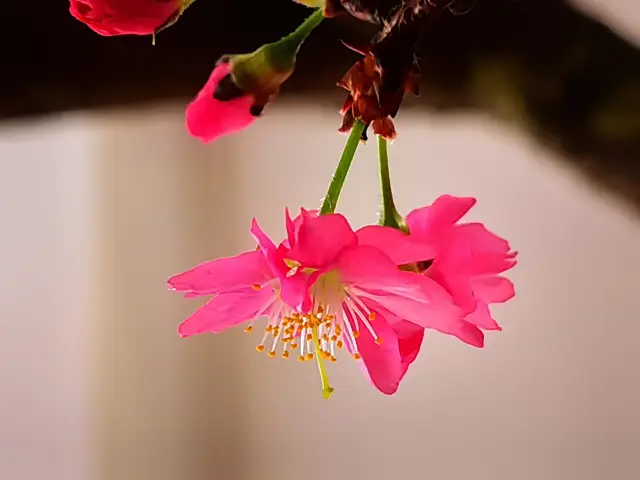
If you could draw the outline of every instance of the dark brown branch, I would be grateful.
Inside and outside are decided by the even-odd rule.
[[[466,16],[457,17],[445,16],[433,24],[427,33],[421,53],[424,79],[423,105],[443,112],[467,109],[483,110],[512,124],[517,124],[543,143],[561,152],[565,160],[586,174],[598,185],[628,201],[640,212],[640,51],[605,26],[559,1],[506,2],[502,0],[479,0],[476,8]]]

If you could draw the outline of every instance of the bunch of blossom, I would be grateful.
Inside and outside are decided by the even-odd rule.
[[[418,94],[419,72],[414,52],[426,19],[447,9],[460,13],[468,2],[431,0],[392,1],[370,0],[298,0],[315,10],[294,32],[251,53],[224,56],[217,63],[208,81],[186,110],[187,131],[206,142],[242,130],[258,118],[294,70],[297,53],[307,37],[321,21],[344,13],[385,26],[366,47],[357,49],[363,56],[337,84],[349,92],[342,109],[342,133],[351,131],[320,210],[301,209],[295,218],[285,212],[286,238],[276,244],[264,233],[254,218],[250,231],[258,247],[233,257],[210,260],[168,280],[169,287],[190,297],[209,296],[209,300],[178,327],[182,336],[218,332],[242,324],[249,333],[264,319],[263,335],[256,349],[269,357],[296,358],[302,361],[317,360],[325,398],[334,391],[328,382],[325,362],[336,362],[342,349],[355,359],[370,382],[384,394],[393,394],[420,351],[426,330],[441,332],[474,347],[484,347],[484,331],[501,330],[490,310],[490,305],[505,302],[514,296],[514,286],[503,274],[517,263],[508,242],[489,231],[482,223],[460,221],[476,202],[475,198],[440,195],[433,203],[401,216],[396,209],[391,189],[387,143],[396,137],[394,121],[406,92]],[[176,22],[193,0],[71,0],[71,13],[101,35],[154,34]],[[336,211],[337,202],[358,145],[366,141],[369,128],[377,138],[380,167],[382,205],[378,223],[354,230],[345,217]]]

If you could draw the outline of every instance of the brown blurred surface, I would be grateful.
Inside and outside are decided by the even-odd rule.
[[[0,81],[0,116],[7,117],[170,97],[190,97],[199,87],[217,58],[222,54],[250,51],[291,31],[310,10],[290,1],[266,2],[257,0],[231,1],[197,0],[176,25],[160,34],[155,48],[148,37],[100,37],[68,14],[68,1],[43,2],[39,0],[23,0],[5,5],[0,45],[4,75]],[[594,27],[561,0],[477,0],[476,5],[466,16],[443,15],[429,25],[422,57],[428,91],[424,98],[431,105],[447,107],[478,103],[470,96],[469,79],[474,64],[483,58],[510,55],[540,64],[558,63],[563,44]],[[339,43],[341,39],[357,43],[365,42],[376,28],[350,18],[341,18],[321,25],[308,42],[300,56],[298,70],[286,87],[287,91],[333,91],[336,81],[356,57]]]
[[[158,35],[155,47],[149,37],[101,37],[70,16],[67,1],[22,0],[5,6],[5,20],[0,31],[0,48],[4,73],[0,82],[0,117],[31,115],[63,110],[110,105],[139,101],[192,96],[199,88],[218,58],[225,53],[240,53],[253,50],[263,43],[277,39],[295,28],[310,10],[290,1],[268,2],[252,0],[242,2],[198,0],[174,26]],[[347,67],[355,56],[341,45],[338,22],[326,22],[309,41],[300,60],[300,68],[288,88],[332,89],[334,85],[327,74],[326,82],[318,78],[318,73],[330,70],[333,75]]]
[[[482,111],[517,127],[543,144],[551,147],[604,188],[640,208],[640,53],[636,47],[606,26],[562,0],[478,0],[469,14],[457,16],[446,14],[428,23],[420,53],[423,71],[422,94],[417,105],[437,111]],[[67,1],[23,0],[6,5],[0,37],[3,74],[0,78],[0,118],[13,118],[77,109],[120,105],[136,102],[192,97],[202,84],[216,60],[223,53],[247,52],[290,32],[310,10],[287,0],[275,2],[197,0],[176,25],[159,35],[154,47],[149,37],[101,37],[69,15]],[[297,71],[283,89],[283,95],[329,93],[341,95],[334,84],[358,56],[341,45],[340,39],[357,44],[367,41],[376,28],[351,18],[342,18],[323,23],[308,41],[300,55]]]

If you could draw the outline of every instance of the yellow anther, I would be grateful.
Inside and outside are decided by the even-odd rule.
[[[356,330],[353,335],[356,339],[360,337],[360,331],[358,330]]]
[[[255,347],[258,352],[263,352],[265,347],[263,346],[265,345],[259,345]]]
[[[313,339],[313,335],[310,333],[306,335],[306,340],[310,341],[311,340]]]
[[[334,356],[330,355],[330,361],[332,362],[336,362],[337,360],[338,359]]]
[[[257,284],[253,284],[252,286],[253,290],[257,291],[261,290],[261,285]]]
[[[252,332],[253,328],[250,324],[249,326],[248,326],[243,330],[247,333],[248,333]]]
[[[356,352],[356,353],[353,354],[353,358],[356,360],[357,360],[361,359],[361,354]]]
[[[312,360],[314,358],[314,354],[312,353],[307,353],[305,357],[306,360]]]
[[[338,348],[342,348],[343,347],[343,343],[342,340],[338,340],[336,343],[336,347]]]
[[[287,359],[288,359],[290,355],[289,351],[286,351],[286,350],[281,354],[282,358]]]
[[[301,356],[298,356],[298,360],[302,362],[306,361],[305,360],[305,357],[303,355],[299,355]]]
[[[285,265],[291,269],[301,266],[300,262],[299,262],[295,260],[285,258],[283,261],[284,261]]]
[[[273,330],[273,326],[269,324],[265,329],[266,332],[271,332]]]
[[[272,350],[268,352],[268,357],[273,358],[276,356],[276,352]]]
[[[298,348],[298,343],[292,342],[290,345],[292,349],[294,349]]]
[[[375,340],[375,342],[377,345],[381,345],[382,341],[383,340],[379,337],[378,336]]]
[[[376,317],[376,313],[372,311],[371,311],[368,316],[368,318],[370,321],[374,321]]]
[[[337,335],[333,335],[332,337],[331,335],[331,341],[333,342],[337,341],[338,338]]]

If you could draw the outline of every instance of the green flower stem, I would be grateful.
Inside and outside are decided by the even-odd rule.
[[[366,126],[358,120],[353,127],[335,171],[320,210],[320,215],[334,213],[343,186],[347,175]],[[321,379],[323,397],[328,400],[334,390],[330,385],[326,371],[322,354],[319,343],[317,328],[312,329],[313,340],[315,347],[315,356]]]
[[[378,135],[378,149],[382,204],[379,221],[381,225],[395,228],[405,230],[406,226],[404,220],[397,210],[394,202],[390,178],[388,151],[388,141],[384,138]]]
[[[356,151],[366,126],[358,120],[353,127],[333,176],[326,195],[324,199],[320,210],[320,214],[324,214],[333,213],[336,208],[339,196]]]
[[[172,26],[177,22],[179,18],[190,5],[196,1],[194,0],[180,0],[180,6],[176,13],[169,18],[163,25],[159,26],[156,30],[152,35],[152,45],[155,46],[156,44],[156,35],[162,31]]]
[[[322,9],[318,9],[303,21],[304,22],[293,32],[272,45],[280,50],[277,54],[284,57],[295,57],[299,49],[302,44],[310,34],[322,21],[325,18]]]

